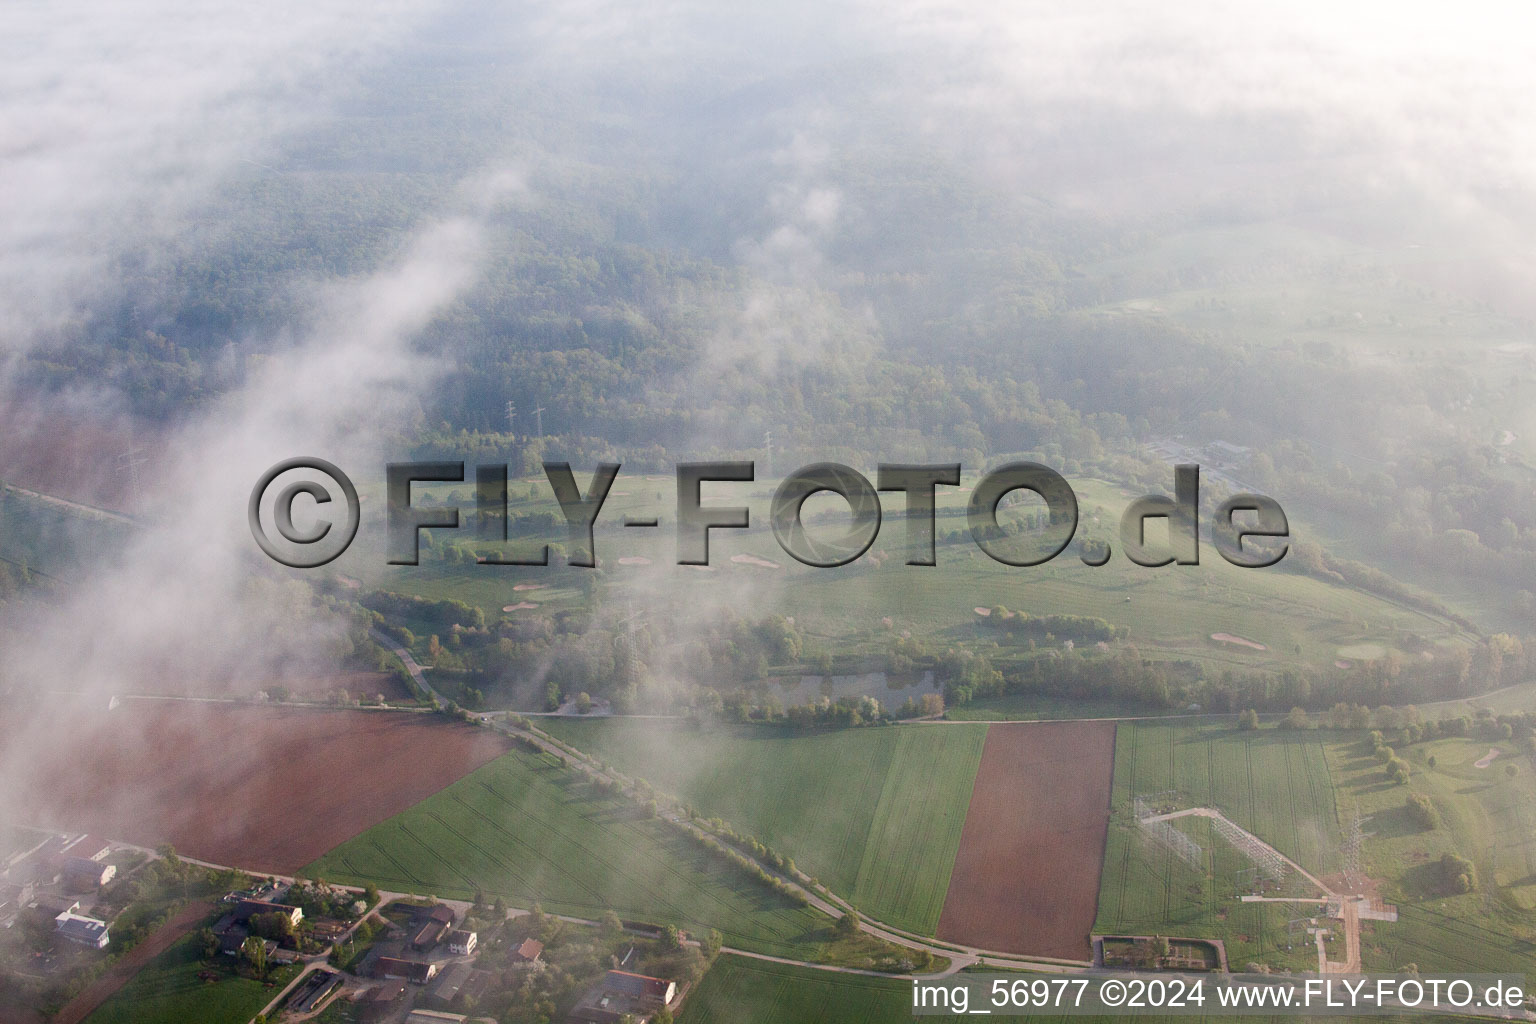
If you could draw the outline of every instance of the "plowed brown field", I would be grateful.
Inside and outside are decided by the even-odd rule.
[[[1111,722],[1042,722],[992,725],[989,729],[937,933],[941,939],[979,948],[1070,959],[1088,959],[1107,832],[1116,729]]]
[[[429,715],[378,712],[283,709],[167,701],[126,702],[114,711],[73,709],[66,717],[57,709],[0,708],[0,741],[6,816],[24,824],[93,833],[104,838],[151,846],[169,841],[182,854],[198,859],[276,873],[291,873],[362,830],[422,800],[507,750],[507,740],[491,731]]]

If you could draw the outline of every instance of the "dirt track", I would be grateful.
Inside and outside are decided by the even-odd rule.
[[[424,715],[147,702],[45,722],[9,707],[0,721],[0,743],[8,754],[3,782],[17,821],[96,834],[146,846],[167,842],[195,859],[290,874],[349,837],[425,798],[506,750],[509,741],[491,731]],[[28,739],[47,738],[21,753]]]
[[[995,724],[989,729],[937,933],[938,938],[971,946],[1042,956],[1082,959],[1092,956],[1088,938],[1095,916],[1107,831],[1114,752],[1115,725],[1107,721]]]
[[[103,975],[68,1003],[50,1020],[49,1024],[78,1024],[121,988],[148,962],[173,944],[211,914],[214,906],[211,902],[195,902],[184,907],[163,926],[135,946]]]

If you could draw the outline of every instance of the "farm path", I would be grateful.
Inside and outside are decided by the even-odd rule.
[[[1293,860],[1226,817],[1222,812],[1214,808],[1201,807],[1183,809],[1142,819],[1151,822],[1165,821],[1181,817],[1192,816],[1221,820],[1256,844],[1267,850],[1305,878],[1316,887],[1331,897],[1337,895],[1322,882]]]
[[[859,914],[860,930],[892,944],[946,958],[966,961],[961,966],[985,964],[1013,969],[1064,972],[1082,971],[1092,966],[1091,961],[1035,957],[948,942],[940,943]],[[546,752],[564,758],[573,758],[593,777],[628,787],[634,782],[611,768],[605,769],[592,762],[588,755],[541,732],[510,727],[503,719],[487,718],[486,723],[498,731],[533,743]],[[854,909],[850,904],[823,886],[813,884],[809,876],[797,870],[791,876],[760,860],[759,866],[765,873],[787,885],[803,897],[809,906],[835,919]],[[671,813],[664,816],[668,822],[697,836],[714,840],[712,835],[685,818]],[[761,956],[768,960],[829,970],[832,966],[806,961],[782,960]],[[846,969],[854,973],[863,973],[856,969]]]
[[[440,704],[446,705],[448,701],[427,681],[425,673],[409,651],[390,637],[377,630],[370,630],[370,635],[375,641],[384,646],[399,658],[414,681]]]
[[[1229,819],[1219,810],[1206,807],[1194,807],[1148,817],[1144,821],[1164,821],[1189,816],[1220,819],[1277,857],[1325,894],[1325,900],[1309,899],[1287,900],[1283,898],[1243,897],[1244,901],[1261,901],[1312,903],[1321,902],[1338,905],[1345,942],[1345,958],[1343,962],[1328,961],[1321,931],[1316,934],[1318,954],[1318,970],[1320,974],[1356,974],[1362,971],[1359,908],[1366,897],[1345,893],[1337,893],[1294,861]]]
[[[169,921],[136,945],[109,968],[107,972],[77,995],[51,1018],[50,1024],[79,1024],[122,987],[152,959],[168,948],[210,914],[214,905],[211,901],[201,901],[188,904],[176,913]]]

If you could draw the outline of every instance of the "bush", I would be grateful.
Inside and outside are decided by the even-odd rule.
[[[1438,811],[1433,802],[1427,795],[1418,793],[1409,793],[1405,805],[1411,817],[1421,830],[1433,830],[1439,828],[1441,824],[1441,818]]]
[[[1442,877],[1448,889],[1454,893],[1469,893],[1476,888],[1476,866],[1468,859],[1447,852],[1442,856],[1440,864]]]
[[[1258,728],[1259,722],[1256,710],[1251,707],[1242,711],[1238,717],[1237,726],[1239,730],[1250,731]]]

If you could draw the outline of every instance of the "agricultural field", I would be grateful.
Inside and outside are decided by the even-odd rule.
[[[70,708],[51,729],[57,739],[44,754],[14,768],[12,812],[21,820],[42,826],[79,831],[149,847],[169,842],[185,855],[262,872],[290,873],[355,833],[414,804],[502,753],[508,741],[490,731],[429,716],[384,712],[239,706],[171,701],[126,701],[114,710]],[[0,709],[0,739],[45,726],[44,709]],[[392,766],[386,780],[379,769]]]
[[[944,716],[950,720],[983,722],[1000,721],[1042,721],[1060,719],[1102,718],[1107,719],[1153,717],[1184,714],[1183,708],[1155,709],[1139,703],[1109,699],[1085,699],[1077,700],[1046,694],[1021,693],[974,700],[966,704],[948,708]]]
[[[1364,966],[1370,970],[1395,970],[1407,963],[1447,970],[1525,970],[1536,947],[1532,910],[1536,908],[1536,778],[1529,755],[1520,754],[1512,742],[1450,737],[1397,748],[1413,769],[1406,787],[1389,781],[1361,732],[1327,734],[1323,744],[1338,786],[1342,813],[1369,815],[1363,860],[1366,873],[1379,882],[1383,898],[1399,907],[1398,923],[1369,925],[1363,940]],[[1476,864],[1477,890],[1455,895],[1440,869],[1439,859],[1448,851]],[[1408,811],[1405,800],[1409,791],[1430,797],[1441,823],[1429,829]]]
[[[196,945],[197,937],[194,931],[149,962],[133,979],[85,1019],[88,1024],[245,1024],[268,1003],[297,972],[297,966],[276,969],[267,983],[233,975],[224,969],[219,980],[211,982],[198,977],[206,969]]]
[[[990,727],[937,933],[941,939],[979,948],[1080,960],[1092,958],[1089,932],[1093,923],[1104,852],[1116,728],[1113,723],[1062,723],[994,725]],[[931,725],[928,731],[953,728]]]
[[[1409,633],[1435,643],[1465,639],[1459,627],[1439,617],[1351,588],[1277,569],[1258,572],[1231,567],[1208,546],[1199,568],[1144,569],[1118,556],[1101,569],[1084,566],[1070,550],[1043,566],[1016,569],[991,560],[968,539],[938,545],[938,569],[905,566],[905,523],[891,515],[870,552],[849,567],[807,569],[782,552],[767,525],[771,482],[721,488],[713,503],[748,505],[754,528],[714,532],[710,567],[678,567],[673,530],[634,531],[619,526],[624,515],[670,515],[677,485],[671,476],[628,477],[621,471],[594,531],[602,586],[609,601],[631,601],[638,610],[669,601],[668,612],[687,615],[689,607],[732,608],[746,616],[771,611],[793,616],[813,636],[836,641],[840,654],[884,654],[894,630],[937,642],[990,641],[999,637],[973,610],[1001,605],[1030,613],[1096,616],[1129,629],[1131,641],[1149,656],[1197,660],[1215,668],[1328,667],[1341,649],[1368,643],[1390,650]],[[453,597],[481,608],[489,620],[550,613],[578,605],[586,570],[447,564],[424,559],[421,567],[380,568],[384,560],[350,552],[341,564],[372,586],[435,599]],[[1114,537],[1121,512],[1136,495],[1109,482],[1071,479],[1082,510],[1079,536]],[[512,513],[559,512],[545,480],[530,478],[512,483]],[[938,535],[965,529],[964,509],[973,476],[959,492],[940,488]],[[439,501],[456,490],[467,507],[472,503],[472,485],[419,489]],[[474,539],[471,530],[441,533],[443,541]],[[1254,642],[1250,646],[1211,639],[1222,632]],[[544,585],[539,591],[513,591],[517,585]],[[564,544],[562,528],[547,539]]]
[[[957,1016],[912,1017],[910,981],[851,975],[758,961],[726,954],[720,957],[688,999],[678,1017],[679,1024],[845,1024],[909,1024],[913,1019],[953,1024],[968,1018]],[[1068,1018],[1020,1014],[1006,1018],[1011,1021],[1068,1019],[1085,1024],[1107,1024],[1119,1018],[1084,1016]],[[1246,1021],[1255,1022],[1264,1018],[1246,1017]],[[1208,1017],[1213,1024],[1222,1018]]]
[[[376,883],[382,889],[465,899],[480,891],[524,907],[540,902],[547,911],[595,919],[611,908],[625,918],[677,925],[699,933],[718,927],[729,945],[799,958],[813,957],[829,937],[831,920],[773,892],[694,842],[665,820],[647,818],[631,799],[600,793],[581,773],[557,764],[553,757],[515,749],[420,803],[350,839],[304,868],[305,874],[344,884]]]
[[[806,734],[752,728],[692,729],[680,724],[651,721],[591,721],[547,719],[540,723],[551,734],[679,797],[708,817],[719,817],[795,860],[797,868],[819,879],[867,913],[897,927],[930,935],[937,926],[986,733],[984,726],[870,728]]]
[[[1139,833],[1132,810],[1134,797],[1168,793],[1167,802],[1182,807],[1218,807],[1231,819],[1319,877],[1340,869],[1340,842],[1335,790],[1320,733],[1266,729],[1244,732],[1227,725],[1144,721],[1122,723],[1117,734],[1112,816],[1100,894],[1096,933],[1165,934],[1223,938],[1231,965],[1240,970],[1251,962],[1300,967],[1316,964],[1315,947],[1287,933],[1287,922],[1298,916],[1288,904],[1240,904],[1235,900],[1252,864],[1217,835],[1205,819],[1179,819],[1175,824],[1201,847],[1203,864],[1199,871]]]
[[[776,1024],[793,1020],[797,1024],[841,1024],[852,1021],[874,1024],[912,1021],[910,982],[836,973],[753,960],[727,954],[720,957],[687,1000],[678,1018],[679,1024]],[[950,1018],[924,1018],[936,1021]]]

